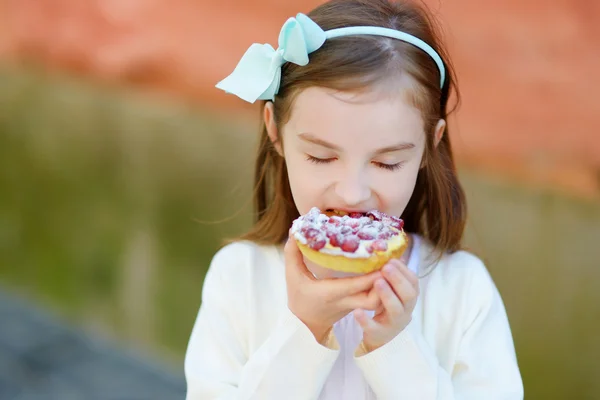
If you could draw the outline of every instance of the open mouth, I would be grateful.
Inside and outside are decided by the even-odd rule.
[[[401,220],[396,217],[389,216],[377,210],[364,211],[353,211],[351,212],[342,210],[334,209],[326,209],[324,214],[328,216],[337,216],[342,217],[347,216],[350,218],[354,218],[358,219],[364,217],[368,217],[372,220],[381,221],[385,219],[391,218],[395,220]]]
[[[326,215],[331,216],[336,215],[342,217],[347,215],[352,218],[359,218],[364,216],[368,216],[369,212],[357,212],[359,211],[350,212],[342,210],[336,209],[326,209],[325,212]]]

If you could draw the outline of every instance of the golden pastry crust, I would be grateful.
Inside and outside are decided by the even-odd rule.
[[[388,250],[383,252],[375,251],[369,258],[350,258],[342,254],[330,254],[315,250],[297,240],[297,245],[305,257],[316,264],[328,269],[347,273],[360,274],[366,274],[381,269],[391,258],[400,258],[408,246],[408,241],[405,233],[401,232],[398,236],[393,237],[387,241],[388,245]]]

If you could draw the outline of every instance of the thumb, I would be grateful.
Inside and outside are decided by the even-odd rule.
[[[296,276],[300,276],[315,280],[315,278],[305,265],[303,255],[297,245],[296,241],[294,237],[289,237],[284,248],[284,257],[285,261],[286,271]]]

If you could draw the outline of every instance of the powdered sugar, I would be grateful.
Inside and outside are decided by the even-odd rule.
[[[376,210],[368,212],[363,215],[335,215],[329,216],[322,213],[317,207],[313,207],[308,213],[295,220],[292,225],[292,233],[299,242],[321,252],[329,254],[342,254],[347,257],[358,258],[369,258],[374,251],[384,251],[387,247],[386,241],[399,234],[404,222],[397,217],[389,216]]]

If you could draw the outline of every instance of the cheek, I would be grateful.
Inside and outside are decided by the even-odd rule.
[[[318,176],[314,174],[315,168],[304,159],[302,155],[296,154],[286,155],[286,163],[292,195],[297,208],[300,214],[306,213],[313,205],[318,203],[319,197],[328,185],[323,176]]]
[[[414,190],[417,176],[419,171],[420,162],[411,162],[395,173],[388,174],[389,176],[384,175],[379,179],[377,191],[377,195],[381,203],[383,210],[395,215],[401,215],[409,201]]]

